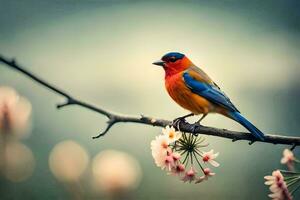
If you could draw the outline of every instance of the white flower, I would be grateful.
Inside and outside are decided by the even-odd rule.
[[[0,133],[14,133],[19,134],[26,133],[26,132],[28,128],[28,122],[31,112],[31,105],[26,99],[19,96],[14,89],[7,87],[0,87]]]
[[[220,153],[215,153],[214,155],[214,150],[212,150],[208,152],[205,152],[201,155],[204,157],[202,158],[203,162],[207,162],[211,164],[212,166],[217,167],[219,166],[219,163],[214,160],[219,154]]]
[[[283,156],[281,160],[281,164],[286,164],[291,163],[296,160],[295,159],[293,152],[288,149],[285,149],[283,152]]]
[[[216,175],[208,168],[203,169],[202,164],[199,162],[205,163],[207,162],[216,167],[220,165],[214,160],[220,153],[216,153],[212,150],[208,152],[204,152],[200,150],[203,147],[208,146],[203,144],[205,138],[201,136],[197,136],[190,134],[186,133],[182,133],[179,131],[175,131],[174,127],[167,126],[162,130],[162,134],[156,137],[155,140],[151,141],[151,145],[152,155],[154,159],[156,165],[167,172],[167,174],[171,174],[176,176],[184,182],[188,182],[190,183],[194,182],[199,183],[206,180],[210,177]],[[204,175],[200,177],[197,176],[197,171],[193,162],[194,159],[203,171]],[[186,169],[186,165],[190,167],[189,169]]]
[[[191,183],[191,182],[195,180],[196,176],[196,172],[197,173],[195,169],[192,167],[191,167],[189,171],[187,171],[182,179],[183,182],[187,182],[187,181]]]
[[[160,136],[156,136],[155,140],[153,140],[151,141],[151,145],[152,153],[154,153],[158,151],[167,151],[167,150],[169,146],[169,141],[167,137],[163,135],[158,135]]]
[[[151,141],[151,145],[152,155],[154,159],[155,163],[158,167],[164,168],[165,166],[165,159],[167,155],[167,152],[169,148],[169,141],[167,137],[163,135],[160,135],[156,137],[156,139]]]
[[[152,155],[154,159],[156,165],[162,169],[166,169],[170,172],[175,165],[175,164],[180,158],[180,154],[176,153],[177,152],[173,153],[172,151],[169,147],[169,140],[167,136],[165,135],[160,135],[156,137],[156,139],[151,142],[151,145]]]
[[[169,143],[171,143],[177,141],[182,135],[182,133],[178,131],[175,130],[174,127],[166,126],[166,127],[162,129],[162,131],[163,135],[167,136],[168,140],[169,138]]]

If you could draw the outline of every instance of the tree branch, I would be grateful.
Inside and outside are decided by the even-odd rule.
[[[0,55],[0,62],[4,63],[7,66],[25,75],[33,80],[38,83],[42,85],[56,93],[66,98],[66,103],[58,104],[57,107],[59,109],[72,105],[77,105],[93,111],[105,116],[108,117],[107,126],[103,132],[93,138],[98,138],[105,135],[109,131],[111,127],[117,123],[126,122],[136,123],[155,126],[164,127],[171,124],[171,121],[149,117],[143,116],[134,116],[119,114],[100,108],[82,101],[72,96],[66,92],[56,87],[30,72],[16,63],[14,59],[10,60]],[[191,133],[195,133],[220,137],[230,139],[234,142],[240,140],[245,140],[250,141],[249,144],[252,144],[258,140],[249,133],[243,132],[231,131],[223,129],[201,126],[197,126],[196,128],[190,124],[186,122],[179,123],[179,129],[183,132]],[[277,135],[265,134],[265,141],[258,141],[260,142],[276,144],[282,144],[291,145],[292,149],[300,145],[300,137],[292,137]]]

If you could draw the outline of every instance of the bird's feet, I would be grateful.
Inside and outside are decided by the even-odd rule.
[[[187,123],[185,119],[185,117],[180,117],[175,119],[170,123],[170,127],[171,126],[175,127],[179,132],[180,130],[180,124],[183,123]],[[197,134],[196,131],[199,127],[203,126],[198,122],[196,122],[192,124],[188,124],[190,125],[190,134],[191,132],[194,136],[198,136],[198,132]]]
[[[172,126],[176,128],[177,128],[178,131],[180,131],[180,123],[186,123],[185,117],[186,118],[194,115],[195,114],[191,113],[184,116],[180,117],[179,117],[173,120],[170,124],[170,126]]]
[[[175,119],[170,123],[170,127],[171,126],[175,127],[179,132],[180,130],[180,123],[186,123],[185,117],[179,117]]]
[[[191,133],[195,136],[197,137],[199,133],[196,133],[196,130],[202,126],[200,123],[196,122],[195,123],[190,125],[191,129]]]

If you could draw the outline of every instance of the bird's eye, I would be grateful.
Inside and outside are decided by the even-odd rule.
[[[176,58],[174,57],[170,57],[169,60],[171,62],[175,62],[176,60]]]

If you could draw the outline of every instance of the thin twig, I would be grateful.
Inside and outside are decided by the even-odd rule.
[[[4,63],[7,66],[25,75],[33,80],[38,83],[42,85],[56,93],[66,98],[65,103],[59,104],[58,103],[57,108],[60,109],[72,105],[77,105],[96,112],[105,116],[108,118],[107,126],[103,132],[92,138],[98,138],[105,135],[109,131],[111,127],[117,123],[126,122],[136,123],[154,126],[160,127],[164,127],[171,124],[171,121],[149,117],[143,116],[133,116],[115,113],[82,101],[72,96],[66,92],[49,83],[45,81],[41,78],[35,75],[24,68],[17,64],[15,60],[10,60],[0,55],[0,62]],[[264,141],[259,141],[249,133],[243,132],[231,131],[223,129],[201,126],[197,126],[196,128],[187,122],[183,122],[179,124],[179,128],[182,132],[191,133],[196,133],[206,135],[210,135],[230,139],[233,141],[244,140],[250,141],[249,144],[253,144],[255,142],[259,142],[277,144],[283,144],[290,145],[294,148],[300,145],[300,137],[291,137],[278,135],[274,135],[266,134]]]

